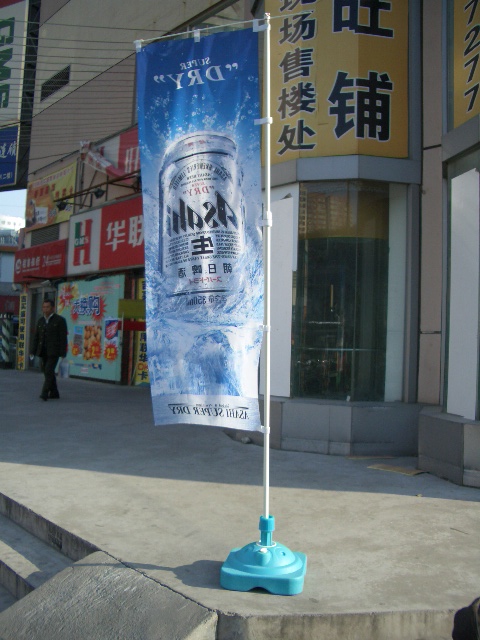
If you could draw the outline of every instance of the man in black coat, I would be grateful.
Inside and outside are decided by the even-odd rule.
[[[67,325],[65,319],[54,312],[55,307],[53,301],[49,300],[44,300],[42,307],[43,316],[38,320],[33,343],[31,351],[32,355],[36,355],[41,358],[41,368],[44,374],[44,382],[40,398],[45,401],[48,399],[59,399],[59,394],[56,381],[55,370],[59,359],[66,356],[68,343],[67,334]]]

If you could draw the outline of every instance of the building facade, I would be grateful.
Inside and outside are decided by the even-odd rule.
[[[358,0],[286,0],[166,3],[143,0],[142,9],[110,0],[42,0],[31,137],[27,224],[16,264],[16,281],[23,286],[26,309],[24,352],[28,352],[29,328],[45,295],[55,295],[59,307],[70,312],[70,374],[127,383],[148,381],[141,311],[143,278],[140,195],[141,180],[136,133],[135,62],[133,42],[197,28],[237,24],[270,13],[272,29],[272,382],[272,445],[279,448],[345,455],[419,455],[420,467],[458,482],[480,487],[480,438],[478,376],[479,209],[478,152],[480,141],[477,57],[478,10],[476,3],[442,0],[373,2],[367,8]]]

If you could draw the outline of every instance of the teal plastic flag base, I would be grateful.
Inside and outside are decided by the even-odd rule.
[[[263,515],[260,519],[260,526],[261,538],[259,542],[253,542],[241,548],[232,549],[221,569],[220,583],[223,588],[236,591],[248,591],[255,588],[261,588],[275,595],[298,595],[303,589],[304,579],[306,571],[307,559],[305,554],[298,552],[293,552],[285,546],[277,542],[272,542],[272,533],[274,529],[274,516],[264,517]]]

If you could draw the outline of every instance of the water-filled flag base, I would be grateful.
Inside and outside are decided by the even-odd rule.
[[[223,588],[236,591],[248,591],[255,588],[261,588],[275,595],[298,595],[303,589],[307,560],[306,555],[300,552],[293,552],[285,546],[272,540],[272,533],[274,529],[274,516],[267,517],[261,516],[259,526],[261,537],[259,542],[252,542],[241,548],[232,549],[221,569],[220,583]]]

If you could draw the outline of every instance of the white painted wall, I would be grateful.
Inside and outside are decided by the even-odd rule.
[[[291,338],[292,326],[292,286],[293,272],[296,268],[298,236],[298,211],[299,185],[297,183],[273,189],[271,196],[271,206],[273,222],[271,233],[271,364],[271,396],[290,397]],[[264,365],[262,357],[260,371],[260,393],[264,394]]]
[[[477,399],[478,369],[478,329],[479,307],[479,212],[480,193],[479,174],[475,169],[452,179],[451,208],[450,282],[448,366],[447,412],[461,416],[467,419],[475,419]]]

